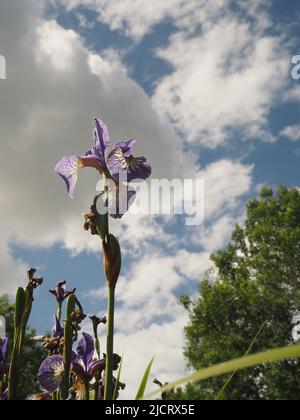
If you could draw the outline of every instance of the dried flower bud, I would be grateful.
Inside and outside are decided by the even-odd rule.
[[[112,287],[116,286],[120,274],[121,266],[121,251],[119,243],[115,236],[110,234],[103,240],[104,260],[104,266],[108,284]]]

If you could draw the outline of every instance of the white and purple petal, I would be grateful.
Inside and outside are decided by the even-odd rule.
[[[52,337],[57,338],[62,338],[64,334],[64,329],[59,320],[56,315],[55,318],[55,323],[52,330]]]
[[[83,363],[87,372],[88,368],[88,367],[92,361],[95,351],[94,340],[92,336],[86,333],[83,333],[83,337],[80,341],[77,347],[77,353],[79,357]]]
[[[94,133],[93,131],[94,139],[94,146],[92,150],[92,154],[97,156],[99,160],[100,165],[104,168],[106,165],[106,153],[110,143],[109,135],[107,126],[105,125],[103,121],[95,117],[94,122]]]
[[[150,165],[148,161],[143,157],[125,156],[123,149],[120,147],[115,149],[109,154],[108,159],[108,168],[112,176],[118,181],[121,173],[127,173],[127,182],[146,180],[151,174],[152,170]]]
[[[130,139],[128,140],[122,141],[116,144],[114,148],[115,149],[121,148],[123,153],[125,157],[129,157],[133,155],[133,146],[136,142],[136,140],[134,139]]]
[[[27,401],[43,401],[50,400],[52,399],[50,394],[47,392],[43,393],[32,394],[27,397],[26,398]]]
[[[6,391],[0,394],[0,401],[6,401],[7,400],[7,396],[8,392],[6,389]]]
[[[64,157],[55,167],[55,172],[65,181],[70,198],[74,198],[75,188],[77,182],[79,169],[83,167],[80,157],[74,155]]]
[[[40,384],[42,388],[50,393],[57,391],[61,385],[63,380],[65,371],[63,357],[59,355],[55,355],[48,358],[41,364],[39,372],[39,378]]]
[[[93,378],[96,374],[104,372],[106,367],[106,360],[104,359],[100,360],[96,360],[92,362],[89,366],[88,372],[89,380],[92,380]]]

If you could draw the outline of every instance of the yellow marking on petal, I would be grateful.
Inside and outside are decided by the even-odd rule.
[[[80,158],[78,158],[77,167],[76,169],[81,169],[85,167],[83,160]]]

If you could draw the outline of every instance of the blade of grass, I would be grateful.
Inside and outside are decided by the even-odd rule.
[[[120,380],[122,368],[123,362],[123,356],[119,366],[118,373],[115,386],[113,397],[113,400],[116,401],[117,399],[119,387]]]
[[[238,369],[236,369],[225,383],[224,385],[218,394],[215,399],[216,401],[221,400],[223,396],[225,391],[231,382],[238,371]],[[254,339],[252,341],[244,357],[246,358],[252,351],[253,347],[260,335],[263,330],[267,324],[268,321],[265,321],[260,328]]]
[[[163,392],[168,392],[179,386],[185,385],[185,384],[198,382],[233,372],[236,370],[240,370],[260,365],[274,363],[292,358],[296,358],[300,357],[300,344],[296,345],[291,345],[283,348],[279,348],[249,356],[240,358],[205,369],[199,371],[193,374],[180,379],[164,387],[160,391],[155,391],[147,395],[144,399],[149,399]]]
[[[147,368],[143,377],[137,394],[135,400],[139,400],[143,398],[145,393],[146,388],[149,378],[149,377],[154,360],[154,357],[153,357],[150,362]]]

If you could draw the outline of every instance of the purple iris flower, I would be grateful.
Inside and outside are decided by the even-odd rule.
[[[77,354],[73,354],[72,368],[80,380],[84,382],[90,382],[98,371],[104,371],[105,367],[105,359],[101,360],[94,359],[95,349],[94,340],[92,336],[86,333],[83,333],[83,338],[79,343],[77,347]]]
[[[65,370],[63,357],[59,355],[55,355],[49,357],[41,364],[39,372],[39,378],[40,384],[43,389],[51,394],[58,390],[62,383],[64,376]]]
[[[7,390],[1,394],[0,395],[0,401],[6,401],[7,399],[7,394],[8,394]]]
[[[47,392],[45,392],[43,393],[32,394],[30,395],[25,399],[28,401],[45,401],[52,400],[51,395]]]
[[[52,329],[52,337],[55,338],[62,338],[64,335],[64,329],[59,320],[56,315],[55,318],[55,323]]]
[[[108,130],[105,124],[100,119],[94,118],[94,133],[93,131],[94,142],[93,148],[83,156],[72,155],[63,158],[56,166],[55,170],[57,174],[61,176],[66,183],[70,198],[74,198],[75,187],[77,182],[79,169],[86,167],[91,167],[97,169],[100,174],[112,181],[116,187],[115,193],[119,193],[119,190],[122,186],[122,180],[126,179],[126,182],[138,181],[147,179],[151,174],[152,170],[148,161],[143,157],[135,157],[133,154],[133,147],[135,140],[131,139],[117,143],[111,152],[108,152],[110,142]],[[127,209],[132,202],[136,192],[126,188],[127,196]],[[112,217],[117,218],[123,217],[120,211],[114,213],[110,212]]]
[[[77,347],[77,353],[73,353],[72,358],[72,370],[82,382],[90,382],[97,372],[101,372],[105,370],[105,359],[101,360],[95,360],[94,357],[95,349],[93,337],[86,333],[83,333],[83,337]],[[63,356],[58,355],[48,357],[41,365],[39,373],[39,380],[42,388],[50,393],[52,393],[59,389],[62,383],[64,376],[64,372],[65,370]]]
[[[75,293],[76,289],[74,289],[70,291],[66,291],[66,281],[63,281],[58,283],[56,288],[48,291],[55,296],[58,303],[61,304],[63,303],[65,299],[67,299],[70,295]]]
[[[8,372],[9,366],[6,362],[6,357],[8,346],[8,339],[6,338],[2,339],[0,339],[0,381],[2,381],[4,375]]]

